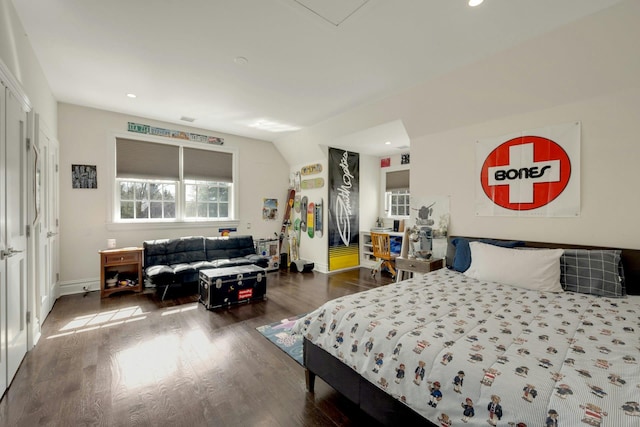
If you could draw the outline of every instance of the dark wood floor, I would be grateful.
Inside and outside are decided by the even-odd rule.
[[[322,381],[318,379],[314,395],[305,392],[304,369],[260,335],[254,328],[294,315],[311,311],[324,301],[392,282],[388,275],[372,280],[367,268],[328,275],[319,273],[268,273],[268,300],[217,311],[207,311],[194,294],[170,295],[164,302],[150,289],[141,294],[123,293],[100,299],[99,292],[60,297],[44,323],[42,336],[36,347],[28,353],[11,385],[0,402],[0,426],[10,426],[334,426],[376,425],[375,421],[366,416]]]

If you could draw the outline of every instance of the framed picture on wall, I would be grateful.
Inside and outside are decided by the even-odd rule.
[[[72,188],[80,188],[97,189],[97,165],[72,165]]]

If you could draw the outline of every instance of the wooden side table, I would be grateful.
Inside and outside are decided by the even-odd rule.
[[[125,291],[130,291],[141,292],[143,288],[142,270],[143,248],[139,247],[127,247],[127,248],[103,250],[99,251],[101,262],[101,299],[115,293]],[[119,280],[112,284],[107,284],[107,280],[116,274],[119,276]],[[126,276],[126,280],[123,281],[121,276]]]
[[[444,258],[427,260],[417,259],[411,259],[403,257],[397,257],[395,261],[397,273],[397,282],[402,281],[404,272],[407,272],[411,274],[416,273],[426,273],[440,269],[444,267]]]

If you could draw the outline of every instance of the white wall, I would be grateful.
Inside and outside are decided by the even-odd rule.
[[[134,229],[118,229],[108,223],[109,202],[112,192],[113,179],[109,174],[109,162],[114,160],[106,148],[108,140],[116,133],[126,134],[128,121],[208,135],[224,137],[224,147],[238,148],[239,164],[238,192],[239,202],[238,217],[240,221],[237,234],[251,234],[254,238],[271,237],[280,230],[282,214],[279,208],[279,221],[264,221],[262,217],[263,198],[277,198],[280,206],[284,206],[288,186],[289,168],[284,159],[271,143],[258,140],[155,121],[143,118],[61,103],[58,110],[59,118],[58,124],[60,145],[60,198],[61,294],[82,291],[83,285],[93,290],[99,288],[99,261],[98,250],[105,248],[107,239],[115,238],[119,247],[132,246],[141,246],[143,240],[198,235],[212,236],[219,235],[217,226],[204,228],[196,225],[192,227],[158,228],[146,226]],[[72,164],[97,165],[98,189],[71,189],[71,168]]]
[[[438,188],[435,196],[443,192],[451,196],[451,218],[450,231],[452,235],[487,236],[502,238],[633,248],[640,249],[640,228],[637,224],[640,201],[638,196],[636,171],[640,157],[640,145],[638,139],[637,121],[640,116],[640,89],[634,89],[588,100],[501,119],[423,137],[412,141],[411,193],[417,196],[434,195],[431,183]],[[475,153],[475,141],[482,138],[498,136],[517,131],[576,121],[582,121],[581,152],[581,213],[579,218],[543,218],[475,217],[475,187],[477,176]],[[425,167],[418,167],[420,159],[424,159]],[[416,185],[419,181],[425,185]]]
[[[394,120],[402,120],[411,141],[411,196],[451,196],[451,214],[450,233],[623,247],[640,248],[640,228],[636,224],[640,201],[635,188],[635,164],[640,157],[636,126],[640,115],[640,46],[637,42],[640,38],[640,1],[629,0],[505,51],[384,99],[357,108],[277,141],[277,147],[286,150],[293,145],[305,143],[319,144]],[[581,170],[581,217],[574,219],[474,218],[475,141],[480,138],[573,121],[582,121]]]
[[[19,83],[28,96],[32,109],[40,115],[41,121],[53,136],[57,134],[57,105],[47,81],[13,6],[11,0],[0,0],[0,59],[11,74]]]

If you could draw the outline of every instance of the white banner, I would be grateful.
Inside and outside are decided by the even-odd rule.
[[[494,138],[488,138],[477,141],[476,154],[476,215],[483,216],[575,217],[580,215],[580,121],[506,135]]]

